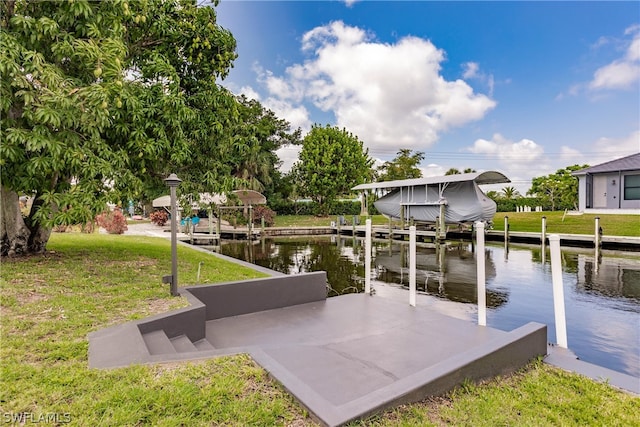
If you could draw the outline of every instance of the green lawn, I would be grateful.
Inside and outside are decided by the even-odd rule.
[[[601,215],[586,214],[580,215],[565,215],[564,212],[557,211],[555,212],[532,212],[528,213],[504,212],[497,212],[493,220],[495,230],[504,230],[504,217],[508,216],[511,231],[540,232],[542,217],[546,215],[547,233],[574,234],[586,234],[593,235],[595,228],[595,217],[599,216],[604,235],[621,236],[633,236],[640,237],[640,215],[617,215],[613,214]],[[280,227],[307,226],[329,226],[332,221],[336,221],[336,216],[323,217],[309,216],[275,216],[275,226]],[[381,215],[371,216],[373,225],[388,225],[388,219]],[[352,216],[345,216],[348,226],[352,224]],[[367,216],[360,216],[360,224],[364,224]],[[395,226],[400,224],[396,221]]]
[[[161,285],[161,276],[170,273],[170,246],[167,240],[146,237],[67,233],[52,235],[47,256],[14,260],[2,259],[2,328],[0,401],[3,413],[57,414],[68,415],[74,425],[93,426],[156,425],[268,425],[297,422],[305,419],[304,411],[247,356],[227,357],[195,363],[140,366],[105,371],[87,368],[87,333],[98,329],[186,305],[186,299],[170,297],[167,285]],[[201,272],[201,282],[215,282],[257,277],[263,274],[184,247],[179,247],[179,276],[182,285],[195,283],[199,261],[203,261]]]
[[[160,285],[162,275],[170,273],[170,246],[167,240],[147,237],[65,233],[52,235],[47,256],[18,259],[2,259],[0,301],[2,317],[0,407],[5,421],[24,413],[31,417],[52,416],[79,426],[138,426],[143,425],[192,426],[231,425],[235,426],[314,425],[306,413],[290,396],[247,356],[224,357],[207,361],[130,367],[110,370],[87,369],[87,334],[91,331],[186,305],[182,298],[170,297],[167,285]],[[446,396],[392,410],[357,425],[632,425],[637,422],[640,400],[601,384],[534,362],[518,375],[493,381],[484,385],[467,385]],[[199,263],[203,262],[200,282],[217,282],[261,276],[257,272],[219,259],[211,255],[179,246],[179,266],[181,286],[195,283]]]
[[[631,236],[640,237],[640,215],[619,215],[615,214],[597,215],[593,214],[571,215],[556,211],[557,212],[539,212],[521,213],[511,212],[507,213],[501,212],[495,214],[494,221],[494,229],[504,231],[504,217],[508,215],[509,227],[510,231],[541,232],[542,217],[546,216],[547,233],[572,234],[584,234],[593,235],[595,230],[595,218],[600,217],[599,223],[604,235],[619,236]]]
[[[276,215],[274,227],[292,227],[297,226],[301,227],[314,226],[329,226],[333,222],[337,222],[337,216],[332,216],[322,217],[306,215]],[[381,215],[371,216],[373,225],[384,225],[388,224],[388,219]],[[353,215],[345,215],[345,220],[349,226],[353,221]],[[364,225],[367,218],[367,216],[359,216],[360,225]]]

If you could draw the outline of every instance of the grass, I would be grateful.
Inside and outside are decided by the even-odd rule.
[[[319,226],[329,226],[333,220],[333,222],[337,221],[337,217],[336,215],[324,217],[313,216],[309,215],[276,215],[274,227],[292,227],[296,226],[300,227]],[[388,224],[388,219],[382,215],[375,215],[371,217],[372,219],[372,224],[377,225],[384,225]],[[345,219],[350,226],[353,220],[353,215],[344,215]],[[368,216],[359,216],[360,224],[364,224]]]
[[[582,234],[593,235],[595,230],[595,218],[600,217],[600,226],[603,230],[603,235],[620,236],[631,236],[640,237],[640,215],[621,215],[615,214],[597,215],[593,214],[571,215],[566,215],[562,212],[538,212],[522,213],[512,212],[506,213],[502,212],[496,213],[493,220],[494,224],[494,229],[504,231],[504,217],[508,215],[509,227],[510,231],[535,232],[541,232],[542,217],[546,216],[547,233],[572,234]]]
[[[2,260],[0,279],[2,290],[0,294],[2,337],[0,348],[0,411],[6,423],[9,417],[54,415],[72,425],[86,426],[189,425],[257,425],[314,425],[304,410],[249,357],[242,355],[195,362],[99,370],[87,368],[87,334],[91,331],[186,305],[184,299],[170,297],[167,285],[160,285],[160,277],[170,271],[169,241],[147,237],[65,233],[53,235],[49,245],[50,252],[45,256]],[[477,386],[468,384],[447,396],[397,408],[355,425],[634,425],[640,405],[640,400],[593,381],[535,362],[518,374]],[[180,245],[179,250],[180,284],[195,284],[198,264],[202,261],[201,282],[216,282],[261,276],[257,272]]]
[[[143,237],[67,233],[52,235],[47,256],[21,259],[2,259],[2,324],[0,409],[3,414],[57,414],[70,417],[71,425],[101,426],[146,425],[270,425],[294,422],[305,417],[304,413],[278,385],[267,378],[266,373],[247,356],[227,357],[195,363],[133,367],[113,370],[96,370],[87,368],[87,334],[94,330],[186,305],[185,299],[169,297],[167,285],[161,285],[161,276],[170,271],[170,246],[167,240]],[[262,276],[257,272],[184,247],[179,247],[180,284],[195,284],[198,265],[202,260],[201,282],[216,282]]]
[[[637,415],[640,408],[640,398],[624,395],[605,384],[559,370],[536,360],[520,371],[508,377],[495,378],[481,385],[466,383],[445,396],[431,398],[425,401],[393,409],[383,414],[352,425],[385,426],[399,425],[406,426],[540,426],[558,425],[571,426],[626,426],[639,425]]]
[[[572,234],[582,234],[593,235],[595,228],[595,217],[599,216],[604,235],[619,236],[631,236],[640,237],[640,215],[618,215],[614,214],[598,215],[591,214],[575,215],[566,215],[560,211],[554,212],[532,212],[528,213],[506,212],[497,212],[493,220],[495,230],[504,231],[504,217],[508,216],[511,231],[532,232],[540,232],[542,216],[546,216],[548,233]],[[332,221],[336,221],[336,216],[324,217],[287,215],[289,216],[276,216],[274,225],[278,227],[311,226],[329,226]],[[388,219],[381,215],[371,216],[373,225],[388,225]],[[352,223],[352,216],[345,216],[349,227]],[[360,216],[360,224],[364,224],[367,216]],[[395,225],[400,224],[396,221]]]

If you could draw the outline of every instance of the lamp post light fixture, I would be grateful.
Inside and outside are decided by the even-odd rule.
[[[177,239],[176,235],[177,225],[176,187],[183,181],[174,173],[170,174],[164,181],[170,189],[171,217],[171,245],[172,267],[172,272],[171,276],[165,276],[163,280],[166,283],[170,283],[170,291],[172,296],[178,296],[177,288],[178,286],[177,257]]]

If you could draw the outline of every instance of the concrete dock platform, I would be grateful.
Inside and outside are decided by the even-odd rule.
[[[510,333],[476,325],[422,308],[361,294],[351,294],[322,301],[269,311],[215,320],[207,322],[207,340],[216,348],[247,348],[256,361],[266,369],[319,420],[328,425],[337,425],[373,414],[389,407],[443,393],[466,380],[476,380],[510,372],[536,356],[545,354],[546,326],[532,324]]]
[[[381,297],[364,294],[352,294],[326,299],[326,277],[323,272],[292,276],[282,276],[250,281],[186,288],[181,291],[192,303],[192,307],[95,332],[89,335],[89,362],[91,367],[104,368],[140,363],[201,359],[226,354],[247,353],[285,387],[321,424],[333,426],[364,418],[390,407],[445,393],[465,381],[475,381],[515,371],[532,359],[547,354],[546,325],[529,323],[509,333],[440,314],[423,307],[416,307]]]

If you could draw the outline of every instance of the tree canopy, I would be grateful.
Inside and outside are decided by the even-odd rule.
[[[377,169],[379,181],[386,181],[418,178],[422,177],[422,172],[418,166],[425,157],[423,152],[417,151],[413,154],[411,149],[400,149],[397,153],[395,158],[391,161],[387,161]]]
[[[471,168],[465,168],[463,172],[456,168],[450,168],[445,174],[445,176],[458,174],[467,173],[472,173],[477,171]]]
[[[231,127],[237,123],[240,112],[234,97],[215,82],[225,76],[236,57],[236,43],[231,33],[217,25],[213,7],[198,7],[195,0],[163,1],[91,1],[47,2],[23,0],[1,2],[0,52],[2,143],[0,147],[2,220],[1,229],[1,255],[44,251],[52,225],[90,222],[107,202],[139,197],[142,193],[161,186],[169,171],[187,175],[187,169],[197,172],[197,176],[182,176],[186,188],[202,186],[214,191],[232,188],[234,183],[225,172],[230,170],[221,154],[228,145]],[[18,200],[20,195],[30,195],[35,201],[23,219]],[[216,153],[196,168],[185,167],[206,153]]]
[[[297,176],[302,186],[302,192],[316,201],[320,207],[320,213],[326,215],[338,196],[350,192],[351,188],[371,178],[373,160],[369,157],[368,150],[363,147],[363,143],[354,135],[345,130],[334,127],[328,125],[324,127],[314,125],[304,139],[299,161],[294,168],[293,175]]]
[[[530,195],[534,195],[538,197],[543,201],[545,205],[550,207],[552,211],[560,209],[577,209],[578,201],[578,179],[570,174],[571,172],[582,169],[587,168],[589,165],[576,165],[578,164],[559,169],[554,173],[549,175],[533,178],[531,187],[526,194]]]
[[[512,186],[507,186],[502,188],[501,192],[502,196],[506,199],[513,199],[519,197],[520,195],[519,191],[514,187]]]

